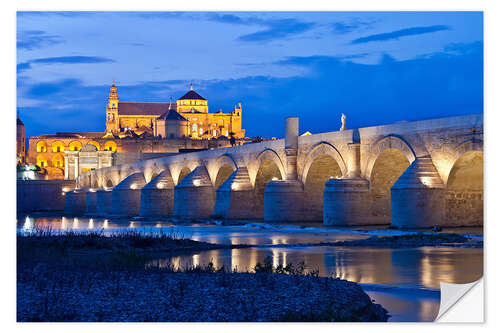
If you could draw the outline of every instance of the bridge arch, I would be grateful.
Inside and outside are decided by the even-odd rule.
[[[264,194],[267,183],[273,180],[281,180],[286,179],[286,174],[284,166],[280,157],[274,150],[268,148],[261,152],[257,157],[255,163],[251,165],[255,168],[253,174],[253,181],[252,179],[252,175],[249,175],[254,188],[255,208],[257,216],[262,217],[264,216]]]
[[[476,226],[483,225],[483,204],[484,192],[483,194],[484,183],[483,179],[484,175],[484,161],[483,144],[482,140],[472,139],[458,145],[455,151],[456,158],[452,165],[446,181],[445,208],[445,215],[447,224],[459,226]]]
[[[366,178],[370,179],[372,175],[373,168],[375,163],[379,157],[385,150],[390,149],[394,149],[398,150],[405,155],[410,164],[415,160],[416,156],[415,152],[409,143],[402,137],[397,135],[391,134],[379,140],[371,146],[369,153],[370,154],[365,171]]]
[[[412,147],[402,137],[394,135],[390,135],[381,139],[374,144],[370,150],[370,156],[365,174],[370,182],[369,188],[370,190],[370,202],[368,203],[371,207],[372,223],[376,224],[385,223],[390,223],[390,202],[391,194],[390,190],[392,186],[408,167],[415,159],[416,155]]]
[[[304,207],[307,211],[306,213],[311,220],[320,221],[323,219],[323,192],[325,187],[325,183],[331,178],[340,178],[347,173],[347,167],[342,157],[336,148],[328,142],[319,142],[310,150],[305,159],[305,163],[301,179],[304,185],[304,195],[305,203]]]
[[[216,189],[222,185],[231,175],[237,168],[237,165],[232,156],[228,154],[224,154],[217,159],[214,169],[215,171],[213,178],[214,188]]]
[[[144,170],[144,176],[146,180],[147,184],[148,183],[163,171],[165,170],[165,167],[162,165],[158,165],[157,163],[153,163],[146,166]]]
[[[113,187],[114,185],[112,180],[111,179],[107,179],[104,184],[104,187],[109,188]]]
[[[478,139],[471,139],[466,141],[459,144],[455,149],[455,155],[456,159],[457,159],[464,154],[471,151],[478,151],[483,152],[483,141]]]
[[[190,173],[195,169],[188,166],[183,166],[179,171],[177,178],[177,180],[176,185],[177,185]]]
[[[125,166],[124,168],[120,169],[119,174],[119,178],[117,182],[117,184],[124,180],[128,177],[135,173],[141,172],[143,171],[134,166]]]
[[[250,174],[250,178],[254,186],[256,181],[258,172],[262,169],[264,162],[269,166],[269,162],[274,163],[279,173],[276,177],[280,179],[286,179],[286,174],[285,165],[280,157],[277,152],[272,149],[268,148],[259,153],[254,163],[252,163],[254,167],[253,178]]]
[[[312,164],[314,163],[317,158],[324,155],[330,156],[337,164],[341,171],[341,175],[345,175],[347,172],[347,167],[344,160],[341,155],[339,151],[335,147],[335,146],[327,142],[323,141],[313,146],[307,155],[305,159],[305,163],[302,174],[301,178],[304,183],[307,178],[308,174]]]

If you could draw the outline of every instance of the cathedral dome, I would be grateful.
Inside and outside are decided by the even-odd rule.
[[[192,84],[191,82],[190,90],[184,95],[180,98],[178,99],[181,100],[202,100],[206,101],[207,100],[193,90]]]

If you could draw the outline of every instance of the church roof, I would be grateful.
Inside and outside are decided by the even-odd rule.
[[[163,120],[173,120],[182,121],[186,121],[188,120],[174,110],[172,109],[171,109],[164,113],[158,118],[156,119]]]
[[[57,132],[54,134],[46,134],[38,136],[40,138],[100,138],[102,137],[107,133],[103,132]]]
[[[158,103],[136,102],[118,102],[118,115],[142,115],[159,116],[163,114],[167,110],[171,107],[172,109],[176,109],[176,103]]]
[[[204,98],[196,92],[194,90],[190,90],[184,95],[178,100],[207,100]]]

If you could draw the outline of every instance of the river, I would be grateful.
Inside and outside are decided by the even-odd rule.
[[[403,234],[407,232],[382,228],[353,228],[345,229],[324,227],[319,224],[313,224],[303,227],[296,225],[273,225],[260,222],[243,222],[232,225],[224,225],[218,221],[206,221],[202,223],[190,224],[162,221],[148,222],[132,220],[117,220],[39,216],[24,216],[18,218],[17,225],[18,231],[29,231],[35,228],[49,228],[53,230],[73,230],[78,231],[101,230],[106,233],[134,230],[139,232],[154,233],[162,232],[206,242],[223,244],[256,244],[260,246],[250,248],[206,251],[191,255],[160,259],[155,264],[169,264],[179,267],[205,265],[211,262],[217,267],[224,267],[239,271],[251,271],[254,266],[269,256],[274,265],[304,262],[308,270],[317,270],[320,276],[331,276],[359,283],[372,299],[386,308],[391,315],[390,321],[433,321],[439,312],[440,293],[439,282],[458,283],[468,283],[481,278],[483,270],[483,250],[475,248],[427,247],[398,249],[354,247],[310,246],[314,243],[366,238],[372,235],[392,235]],[[452,229],[453,232],[463,232],[481,237],[482,229]]]

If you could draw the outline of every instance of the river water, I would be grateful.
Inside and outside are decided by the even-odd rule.
[[[217,267],[224,267],[239,271],[251,271],[258,262],[262,263],[267,256],[271,257],[273,265],[304,262],[308,270],[318,270],[320,276],[332,276],[360,283],[369,296],[387,309],[391,315],[390,321],[433,321],[439,312],[440,293],[439,282],[458,283],[469,283],[481,278],[483,270],[483,250],[471,248],[429,247],[398,249],[353,247],[311,246],[315,243],[366,238],[372,235],[394,235],[406,232],[381,228],[364,228],[334,229],[315,224],[304,228],[297,225],[273,225],[256,222],[244,222],[234,225],[224,225],[217,221],[208,221],[196,224],[181,224],[165,221],[148,222],[131,220],[117,220],[41,216],[33,217],[26,216],[18,218],[17,225],[19,231],[27,231],[37,228],[49,228],[53,230],[74,230],[78,231],[101,230],[106,233],[119,232],[131,230],[149,233],[164,232],[205,242],[224,244],[259,244],[254,248],[205,251],[195,254],[155,260],[155,264],[170,264],[176,267],[186,267],[198,265],[205,265],[211,262]],[[461,230],[479,237],[482,230]]]

